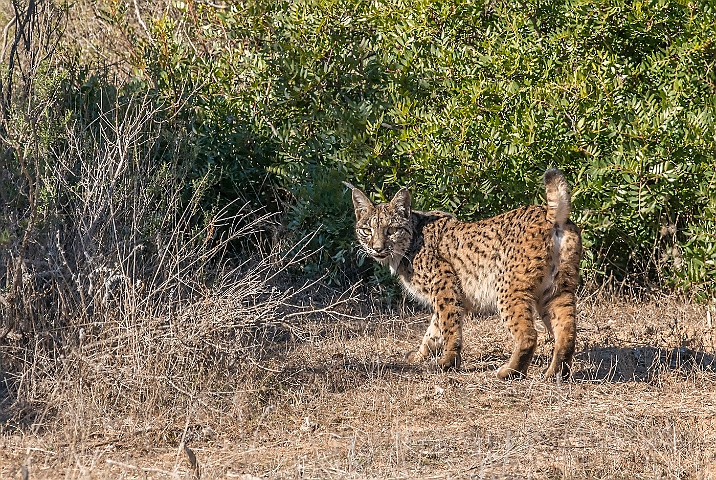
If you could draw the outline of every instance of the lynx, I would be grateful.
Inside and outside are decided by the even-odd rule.
[[[553,357],[544,377],[568,378],[570,372],[576,337],[575,292],[577,286],[582,249],[580,229],[569,219],[571,204],[570,190],[564,175],[558,170],[549,168],[544,175],[546,205],[524,206],[489,219],[471,223],[460,222],[450,214],[438,211],[423,212],[411,210],[411,195],[406,188],[401,189],[390,202],[374,205],[364,193],[350,184],[356,219],[356,235],[363,250],[378,262],[389,266],[392,273],[397,275],[408,293],[431,308],[433,312],[430,324],[417,351],[410,352],[406,358],[413,363],[437,356],[437,363],[444,370],[460,368],[463,344],[462,331],[463,318],[467,312],[499,313],[514,339],[514,347],[510,358],[496,373],[500,379],[522,378],[526,375],[537,344],[535,318],[539,316],[554,340]]]

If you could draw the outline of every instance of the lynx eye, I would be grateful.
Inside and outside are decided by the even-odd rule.
[[[391,236],[398,232],[399,229],[394,227],[389,227],[387,230],[387,234]]]
[[[370,236],[372,233],[372,229],[370,228],[361,228],[360,231],[363,235]]]

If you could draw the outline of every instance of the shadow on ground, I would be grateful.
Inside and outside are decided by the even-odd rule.
[[[716,357],[712,354],[692,350],[685,347],[669,349],[647,346],[643,346],[630,348],[605,346],[588,350],[578,353],[575,357],[581,364],[578,370],[574,372],[573,379],[579,381],[638,382],[646,382],[651,381],[659,375],[670,371],[685,374],[701,372],[716,372]]]
[[[7,429],[13,429],[25,427],[31,424],[36,416],[35,412],[30,406],[20,402],[17,402],[13,395],[8,390],[7,385],[3,384],[0,387],[0,433]]]
[[[425,366],[405,363],[397,360],[393,361],[359,359],[349,356],[337,355],[320,363],[292,364],[286,365],[276,372],[276,378],[284,385],[303,388],[314,388],[318,391],[332,393],[339,393],[358,388],[377,379],[384,379],[396,375],[413,377],[425,373]]]

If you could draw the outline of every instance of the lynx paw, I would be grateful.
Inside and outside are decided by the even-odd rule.
[[[438,364],[442,369],[443,371],[452,370],[459,370],[461,365],[461,354],[458,352],[444,352],[438,360]]]
[[[505,365],[497,371],[497,377],[502,380],[513,380],[522,379],[526,377],[525,373],[515,370]]]
[[[406,353],[405,358],[405,360],[409,363],[419,363],[424,362],[425,358],[419,351],[415,350]]]
[[[570,375],[570,368],[565,366],[564,366],[561,371],[557,371],[556,369],[550,368],[544,371],[543,375],[545,380],[565,381],[569,379]]]

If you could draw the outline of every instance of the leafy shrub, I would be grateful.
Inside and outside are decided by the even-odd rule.
[[[240,196],[278,209],[287,200],[286,225],[300,238],[321,224],[324,232],[315,238],[326,252],[313,268],[341,270],[348,259],[350,209],[337,181],[344,177],[374,193],[376,201],[388,198],[402,183],[411,185],[417,207],[447,209],[466,219],[483,218],[524,203],[540,201],[540,176],[549,165],[563,168],[574,185],[574,219],[583,227],[587,251],[583,271],[591,279],[612,275],[713,290],[714,256],[712,231],[714,206],[716,74],[714,69],[716,10],[706,3],[688,5],[676,0],[625,1],[557,0],[546,2],[403,1],[309,0],[303,1],[253,2],[221,8],[190,2],[183,4],[179,22],[168,15],[154,22],[154,40],[143,45],[146,72],[160,94],[186,103],[179,115],[189,124],[197,145],[197,174],[217,168],[216,194],[229,198]]]

